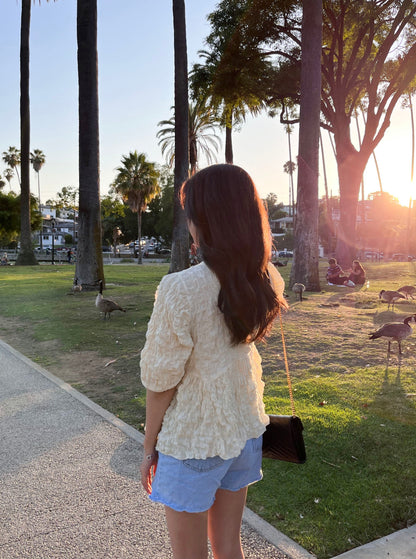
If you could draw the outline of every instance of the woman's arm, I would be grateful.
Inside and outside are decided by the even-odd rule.
[[[155,450],[156,443],[158,434],[160,430],[165,413],[169,406],[176,391],[176,387],[162,392],[155,392],[151,390],[147,390],[146,395],[146,413],[145,436],[144,448],[145,454],[149,454]]]
[[[147,389],[146,398],[146,422],[144,448],[144,457],[140,468],[142,485],[149,495],[150,494],[152,481],[157,465],[157,453],[155,448],[158,434],[162,424],[165,413],[169,406],[176,391],[176,387],[162,392],[155,392]]]

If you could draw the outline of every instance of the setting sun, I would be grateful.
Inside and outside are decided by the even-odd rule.
[[[397,193],[393,193],[399,200],[400,204],[404,206],[409,206],[410,202],[415,200],[416,196],[415,189],[415,183],[404,183],[398,188]]]
[[[412,143],[410,113],[406,110],[400,109],[396,111],[394,121],[386,132],[384,137],[375,150],[381,181],[383,191],[387,192],[396,197],[401,205],[408,207],[410,198],[416,200],[416,185],[412,177],[411,169],[412,167]],[[380,190],[380,183],[378,177],[374,158],[370,156],[364,175],[365,192],[367,197],[369,193]]]
[[[410,200],[416,200],[416,185],[414,181],[412,183],[409,179],[409,170],[402,167],[396,167],[394,164],[390,167],[386,166],[381,177],[382,189],[398,199],[400,204],[408,208]],[[376,172],[369,171],[364,172],[365,196],[367,198],[369,194],[380,190],[380,184]]]

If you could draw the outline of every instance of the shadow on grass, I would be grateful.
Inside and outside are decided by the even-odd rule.
[[[398,355],[395,363],[392,362],[393,357],[391,354],[386,356],[386,367],[382,383],[371,404],[371,411],[390,420],[411,425],[415,425],[416,421],[416,404],[414,399],[412,398],[413,394],[409,394],[402,385],[401,376],[401,370],[404,359],[402,355]]]

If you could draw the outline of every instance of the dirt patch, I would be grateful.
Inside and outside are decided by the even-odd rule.
[[[140,427],[144,419],[141,413],[137,414],[137,403],[135,418],[128,418],[124,409],[126,402],[131,402],[131,407],[133,411],[135,406],[134,401],[141,389],[140,381],[138,375],[138,354],[127,357],[120,357],[116,359],[104,356],[94,351],[77,351],[65,352],[61,350],[59,340],[35,341],[31,327],[26,323],[18,319],[1,317],[0,330],[0,337],[12,347],[56,376],[86,395],[100,405],[133,424]]]

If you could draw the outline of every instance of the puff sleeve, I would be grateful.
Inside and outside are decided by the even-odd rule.
[[[285,284],[283,279],[281,275],[273,264],[269,262],[268,269],[272,286],[280,301],[284,302],[284,306],[286,306],[283,293]]]
[[[151,391],[161,392],[174,387],[180,382],[185,372],[186,363],[193,349],[193,342],[191,334],[191,315],[186,290],[183,289],[181,280],[174,273],[163,277],[156,293],[156,299],[151,317],[148,326],[145,345],[141,353],[140,367],[142,384]]]

